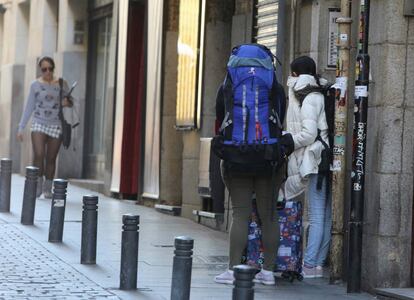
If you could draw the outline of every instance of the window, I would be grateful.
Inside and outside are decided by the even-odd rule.
[[[278,0],[256,0],[255,7],[254,30],[254,38],[256,43],[262,44],[266,46],[276,55],[277,36],[278,16],[279,5]]]
[[[201,94],[203,55],[204,31],[205,0],[198,1],[190,0],[181,0],[180,3],[178,49],[177,100],[176,113],[176,125],[177,129],[192,129],[199,128],[200,124]]]

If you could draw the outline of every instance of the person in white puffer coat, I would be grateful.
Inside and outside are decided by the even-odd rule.
[[[298,197],[307,190],[308,212],[310,226],[307,246],[304,257],[303,274],[305,278],[322,277],[322,267],[326,259],[330,243],[331,215],[331,196],[327,189],[330,185],[326,182],[327,178],[323,178],[321,188],[317,189],[318,175],[318,168],[321,161],[321,154],[325,147],[317,138],[319,133],[321,139],[328,145],[328,126],[326,120],[324,108],[324,96],[318,92],[306,93],[306,89],[323,86],[328,82],[316,76],[316,63],[309,57],[303,56],[294,60],[291,64],[292,74],[289,78],[287,83],[289,90],[289,103],[286,120],[287,131],[292,137],[294,144],[294,152],[289,156],[288,169],[288,176],[283,189],[285,199],[290,200]]]

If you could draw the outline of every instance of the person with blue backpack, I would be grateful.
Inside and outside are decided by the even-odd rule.
[[[298,200],[300,195],[307,191],[308,211],[308,217],[310,225],[307,246],[305,252],[302,273],[303,277],[308,278],[322,277],[322,269],[328,253],[331,236],[331,194],[330,190],[331,180],[330,164],[332,163],[332,153],[330,148],[333,143],[333,117],[334,101],[328,101],[327,91],[330,90],[326,80],[319,77],[316,72],[316,65],[313,59],[307,56],[301,56],[291,62],[291,76],[289,76],[287,84],[289,89],[288,97],[289,101],[286,120],[287,130],[292,136],[294,143],[294,152],[290,155],[288,165],[288,177],[282,190],[286,199],[291,200]]]
[[[222,159],[222,173],[224,181],[229,191],[232,205],[232,222],[230,227],[229,256],[229,269],[214,278],[216,283],[233,284],[234,278],[232,268],[241,263],[242,255],[247,243],[249,218],[252,211],[252,193],[256,194],[257,209],[261,218],[264,250],[264,257],[263,268],[256,274],[255,281],[267,285],[275,285],[273,271],[277,252],[279,237],[279,227],[275,212],[275,199],[280,186],[285,177],[286,159],[292,149],[293,142],[289,134],[282,136],[282,126],[286,108],[286,99],[283,87],[276,81],[274,62],[274,58],[269,49],[264,46],[256,44],[245,44],[233,48],[227,67],[227,75],[217,94],[216,107],[216,126],[217,134],[212,141],[212,148],[216,155]]]

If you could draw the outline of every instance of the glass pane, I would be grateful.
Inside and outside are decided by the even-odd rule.
[[[201,10],[200,1],[188,0],[181,0],[180,5],[179,25],[178,48],[178,71],[177,86],[176,125],[179,127],[194,127],[196,107],[197,75],[198,77],[197,69],[199,48],[199,36],[200,16]]]
[[[98,22],[96,52],[94,58],[96,61],[96,77],[94,89],[95,89],[95,96],[92,113],[94,115],[92,127],[93,133],[91,137],[93,140],[92,145],[91,154],[99,154],[103,153],[104,135],[104,124],[106,108],[107,89],[108,71],[108,64],[111,29],[111,17],[106,17]]]

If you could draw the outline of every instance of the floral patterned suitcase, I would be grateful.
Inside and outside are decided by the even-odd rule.
[[[302,280],[303,278],[301,274],[302,270],[302,259],[303,255],[302,246],[302,203],[294,201],[286,201],[284,209],[278,211],[278,216],[280,228],[280,240],[277,258],[275,264],[275,272],[280,272],[282,276],[292,281],[295,279]],[[253,198],[253,209],[250,221],[248,225],[249,229],[248,242],[241,262],[257,267],[261,267],[263,260],[263,247],[261,239],[260,219],[257,212],[256,202]]]

